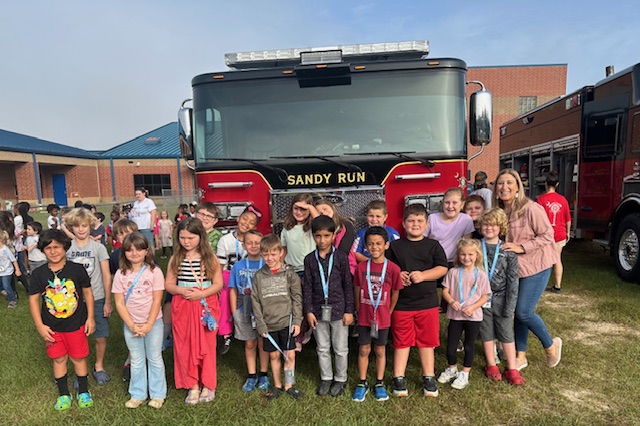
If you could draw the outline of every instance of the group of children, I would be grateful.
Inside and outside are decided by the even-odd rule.
[[[268,399],[274,399],[285,393],[298,400],[304,395],[295,385],[295,351],[306,328],[315,336],[320,373],[316,394],[338,396],[345,392],[347,380],[349,325],[357,324],[359,381],[351,396],[354,401],[363,401],[370,388],[367,375],[372,343],[375,356],[375,400],[389,399],[384,380],[388,335],[393,339],[393,394],[401,398],[409,395],[405,375],[411,347],[417,346],[422,370],[422,385],[425,396],[438,396],[437,381],[461,389],[466,386],[474,355],[474,343],[480,334],[487,359],[486,375],[494,381],[502,378],[494,356],[494,338],[500,341],[507,359],[506,380],[516,385],[525,383],[515,367],[515,347],[513,341],[513,316],[517,294],[517,260],[514,254],[500,249],[500,236],[506,233],[508,222],[504,212],[495,208],[473,218],[461,212],[464,194],[454,187],[443,196],[443,212],[430,215],[421,203],[406,206],[403,222],[405,237],[386,225],[387,211],[383,201],[372,202],[367,209],[368,226],[357,233],[350,247],[335,239],[350,227],[324,199],[317,203],[307,194],[295,195],[281,235],[262,235],[256,228],[263,214],[252,204],[238,217],[238,229],[223,236],[215,227],[219,212],[213,203],[201,202],[194,217],[183,218],[177,225],[177,244],[169,262],[165,279],[154,261],[152,247],[131,221],[119,219],[111,227],[122,247],[111,254],[89,236],[96,219],[91,212],[80,207],[69,212],[63,222],[75,236],[72,242],[59,228],[45,231],[36,246],[45,254],[47,265],[34,270],[29,291],[32,316],[54,362],[54,374],[60,395],[54,407],[59,410],[69,409],[72,401],[67,382],[67,361],[70,356],[77,377],[78,405],[85,408],[93,404],[87,381],[88,334],[96,337],[94,377],[100,385],[109,380],[103,365],[112,307],[111,293],[123,324],[131,371],[127,408],[136,408],[149,398],[150,407],[161,408],[165,400],[167,387],[161,349],[170,331],[173,337],[175,386],[187,389],[186,404],[212,402],[217,387],[216,356],[228,350],[232,334],[243,343],[248,373],[242,391],[264,390]],[[447,352],[448,368],[435,380],[435,350],[440,344],[438,284],[441,280],[449,321]],[[457,372],[457,345],[463,332],[465,357],[462,371]],[[485,237],[480,241],[469,238],[477,231]],[[266,371],[271,367],[273,386]],[[217,335],[224,337],[218,348]]]

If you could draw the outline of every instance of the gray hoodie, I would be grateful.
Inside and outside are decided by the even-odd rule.
[[[257,330],[260,335],[281,330],[289,326],[290,317],[292,313],[292,325],[300,326],[302,321],[303,300],[300,279],[292,267],[285,265],[274,274],[266,264],[256,272],[253,282],[251,295]]]

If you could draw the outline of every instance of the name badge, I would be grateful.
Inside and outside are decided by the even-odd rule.
[[[492,306],[492,296],[489,296],[487,302],[481,307],[483,308],[490,309]]]
[[[332,313],[332,306],[330,305],[325,305],[327,304],[321,306],[321,321],[325,322],[329,322],[331,321]]]
[[[255,315],[252,314],[251,317],[251,325],[254,330],[257,328],[256,320]]]
[[[374,320],[371,321],[370,333],[370,337],[373,339],[378,339],[379,335],[378,322]]]

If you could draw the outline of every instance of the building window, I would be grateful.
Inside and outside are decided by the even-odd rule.
[[[537,96],[521,96],[518,100],[519,115],[524,114],[536,108],[537,106]]]
[[[134,188],[143,187],[148,191],[149,196],[162,196],[162,189],[171,189],[171,182],[169,174],[143,174],[139,175],[134,175]]]

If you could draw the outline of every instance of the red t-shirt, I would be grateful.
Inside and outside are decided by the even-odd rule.
[[[398,265],[388,260],[384,282],[382,286],[382,293],[379,305],[376,312],[376,317],[379,329],[386,329],[390,327],[390,316],[391,290],[400,290],[404,288],[400,275],[401,271]],[[369,295],[367,279],[366,275],[368,262],[365,261],[358,264],[354,276],[354,286],[359,287],[359,297],[360,303],[358,313],[358,326],[370,327],[373,316],[373,307]],[[374,302],[376,301],[380,290],[380,280],[382,273],[383,263],[379,263],[371,262],[371,272],[370,270]]]
[[[542,195],[537,198],[537,203],[543,206],[551,224],[554,230],[554,235],[556,243],[567,239],[567,232],[566,224],[571,221],[571,217],[568,202],[565,197],[555,192],[551,192]]]

